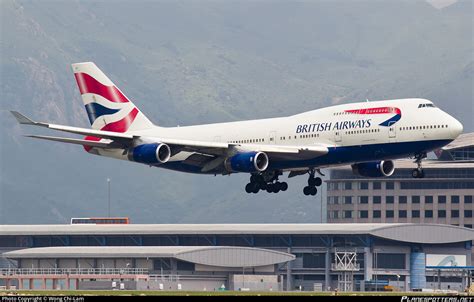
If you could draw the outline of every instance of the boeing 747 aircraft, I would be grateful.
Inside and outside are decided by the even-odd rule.
[[[115,158],[178,171],[202,174],[224,175],[238,172],[250,174],[250,181],[245,187],[246,193],[256,193],[262,190],[275,193],[288,190],[288,183],[278,181],[283,172],[289,172],[289,177],[308,174],[308,184],[303,191],[305,195],[315,195],[322,181],[315,173],[322,175],[319,169],[339,165],[351,164],[355,174],[367,177],[387,177],[393,174],[395,169],[392,159],[414,157],[417,166],[412,173],[413,178],[423,178],[422,161],[428,152],[444,146],[456,138],[464,130],[461,123],[426,99],[401,99],[354,103],[332,106],[285,117],[181,127],[161,127],[154,124],[128,99],[93,62],[71,64],[92,129],[67,126],[34,121],[18,112],[11,111],[20,124],[32,125],[86,136],[82,139],[34,135],[28,136],[40,139],[82,145],[86,151],[92,154]]]

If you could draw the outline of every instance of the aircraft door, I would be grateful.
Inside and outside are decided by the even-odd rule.
[[[275,144],[276,142],[276,131],[271,131],[269,134],[269,143],[271,144]]]
[[[395,122],[390,122],[389,125],[389,129],[388,131],[389,137],[391,140],[396,138],[396,127],[394,126]]]
[[[342,141],[341,131],[337,130],[335,133],[335,142],[337,143],[341,143]]]

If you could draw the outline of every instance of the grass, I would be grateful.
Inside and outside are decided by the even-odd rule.
[[[0,296],[10,295],[53,296],[139,296],[333,296],[334,292],[278,292],[251,292],[229,291],[157,291],[147,290],[145,291],[137,290],[55,290],[7,290],[3,291],[0,291]],[[442,293],[418,292],[338,292],[337,295],[346,296],[402,296],[406,295],[411,296],[415,295],[424,296],[430,296],[447,295]]]

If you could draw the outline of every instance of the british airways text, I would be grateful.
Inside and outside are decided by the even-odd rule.
[[[355,129],[369,128],[371,125],[371,119],[365,119],[367,120],[346,121],[342,121],[334,123],[331,122],[327,123],[321,123],[307,124],[297,125],[296,129],[296,133],[301,133],[318,132],[334,130]]]

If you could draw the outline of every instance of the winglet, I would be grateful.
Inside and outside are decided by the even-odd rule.
[[[39,124],[38,123],[34,121],[17,111],[10,111],[14,116],[20,124],[35,125]]]

